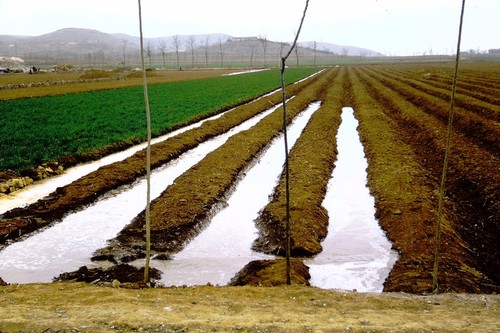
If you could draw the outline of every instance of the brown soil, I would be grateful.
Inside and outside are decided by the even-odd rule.
[[[94,285],[107,286],[119,286],[132,289],[139,289],[151,287],[162,287],[158,282],[161,278],[161,272],[153,268],[149,268],[149,279],[146,284],[144,281],[144,267],[139,268],[126,264],[118,264],[105,268],[94,268],[90,269],[86,266],[82,266],[78,270],[61,274],[53,280],[56,281],[66,281],[90,283]],[[285,259],[277,259],[273,260],[263,260],[253,261],[244,266],[231,280],[228,285],[233,286],[262,286],[269,287],[286,285],[286,263]],[[302,285],[309,286],[309,282],[310,276],[308,267],[300,259],[291,259],[291,283],[294,285]],[[4,286],[9,285],[0,279],[0,286]]]
[[[341,121],[340,116],[342,107],[346,104],[343,100],[346,95],[342,84],[345,80],[346,71],[342,68],[340,72],[336,71],[330,74],[328,88],[319,92],[319,97],[322,103],[321,107],[315,112],[291,150],[289,156],[289,187],[291,200],[290,205],[290,231],[291,255],[297,257],[314,255],[322,251],[321,241],[327,236],[329,219],[327,210],[321,205],[325,197],[327,185],[332,173],[337,156],[336,135]],[[262,209],[256,223],[260,235],[255,241],[253,246],[254,250],[270,254],[285,256],[286,242],[286,173],[282,172],[279,183],[274,192],[268,205]]]
[[[278,259],[274,260],[265,260],[253,261],[249,263],[239,272],[232,278],[229,284],[231,286],[261,286],[265,287],[282,286],[286,285],[286,263],[285,259]],[[300,259],[291,259],[290,266],[291,284],[296,285],[302,285],[309,286],[309,282],[310,276],[308,267]]]
[[[282,112],[279,108],[249,130],[238,133],[227,140],[222,146],[210,153],[201,161],[183,174],[157,198],[151,202],[151,253],[162,255],[178,252],[191,239],[201,231],[215,211],[224,205],[226,198],[243,172],[255,159],[271,140],[279,134],[282,128]],[[93,259],[98,260],[106,259],[115,262],[128,262],[145,256],[145,243],[144,239],[145,211],[143,211],[112,240],[109,246],[99,251]],[[317,98],[316,93],[321,86],[325,84],[325,74],[318,78],[310,79],[314,81],[289,102],[288,123],[301,111]]]
[[[106,269],[102,268],[97,268],[89,269],[85,266],[82,267],[74,272],[63,273],[54,279],[56,281],[70,281],[83,282],[95,284],[100,283],[115,284],[120,283],[121,286],[134,287],[138,288],[147,287],[146,283],[144,283],[144,267],[138,268],[125,264],[119,264]],[[161,279],[161,272],[153,268],[149,268],[149,276],[152,281]]]
[[[290,117],[300,111],[310,102],[319,98],[337,107],[350,102],[360,123],[359,131],[368,161],[369,187],[375,198],[377,217],[400,256],[385,284],[384,291],[431,292],[437,212],[437,199],[445,145],[448,102],[440,84],[450,76],[432,71],[432,81],[421,74],[422,66],[416,65],[373,66],[347,67],[336,82],[331,70],[300,86],[305,90],[289,103]],[[463,70],[464,81],[473,82],[477,91],[474,95],[462,89],[457,97],[458,105],[442,220],[442,230],[439,260],[439,291],[489,293],[500,290],[499,262],[500,226],[500,161],[498,121],[494,119],[500,110],[497,98],[486,96],[500,88],[500,73],[493,64]],[[183,186],[170,186],[153,205],[153,248],[159,253],[171,254],[177,250],[202,227],[213,208],[221,204],[240,173],[278,129],[270,131],[262,144],[263,132],[251,131],[228,143],[226,153],[216,152],[183,176],[186,181]],[[137,154],[137,166],[128,158],[121,167],[108,166],[52,194],[26,209],[17,209],[2,215],[0,225],[4,245],[7,238],[14,239],[25,233],[58,219],[65,213],[95,200],[105,192],[122,184],[130,182],[144,174],[144,151]],[[323,228],[326,220],[313,211],[321,211],[317,200],[325,193],[323,185],[313,191],[318,197],[295,195],[302,200],[292,201],[292,211],[303,212],[293,217],[293,221],[306,220],[295,225],[294,247],[298,248],[310,243],[308,226],[318,224]],[[140,214],[128,228],[131,237],[123,241],[119,236],[111,248],[122,253],[101,253],[100,258],[123,261],[143,256],[143,218]],[[160,150],[157,166],[178,156],[177,151],[190,148],[211,136],[195,135],[189,139],[174,138]],[[330,176],[334,154],[325,158],[326,162],[317,183]],[[330,145],[335,148],[334,137],[324,138],[313,136],[305,141],[315,141],[315,146]],[[257,276],[264,266],[255,263],[238,277]],[[324,89],[332,84],[342,88],[334,103]],[[262,243],[282,244],[276,235],[264,233]],[[250,155],[237,162],[232,156],[244,146]],[[274,213],[273,220],[283,223],[282,217]],[[307,162],[321,164],[322,159],[312,160],[308,157]],[[298,208],[308,201],[310,210]],[[325,236],[319,231],[315,243]],[[339,109],[331,121],[334,127]],[[317,245],[310,253],[320,251]],[[169,151],[170,144],[178,148]],[[268,124],[279,123],[275,119]],[[213,122],[214,128],[221,123]],[[251,144],[250,138],[258,140]]]
[[[432,276],[439,182],[442,167],[446,134],[446,121],[441,114],[446,111],[447,102],[395,82],[395,78],[385,73],[386,68],[380,68],[377,73],[369,68],[363,67],[351,72],[354,108],[360,121],[360,132],[369,162],[369,186],[376,199],[377,214],[381,224],[401,255],[386,283],[385,290],[420,292],[430,291],[432,287]],[[467,130],[459,125],[466,123],[468,115],[477,120],[479,112],[473,107],[456,112],[457,125],[453,134],[453,146],[447,181],[445,208],[443,212],[439,280],[441,290],[476,292],[491,292],[498,289],[499,224],[500,180],[498,170],[500,153],[498,147],[499,131],[496,127],[496,150],[481,132],[474,139]],[[491,104],[491,110],[499,110],[498,105]],[[403,66],[392,66],[404,70]]]

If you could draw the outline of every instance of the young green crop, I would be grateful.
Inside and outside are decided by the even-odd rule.
[[[77,155],[118,143],[144,140],[146,136],[142,86],[128,88],[28,99],[1,101],[0,106],[0,171],[9,169],[18,171],[38,165],[44,162],[58,160],[64,156]],[[159,135],[176,126],[188,123],[192,119],[206,116],[246,101],[279,87],[279,74],[277,70],[270,70],[261,72],[188,81],[166,83],[150,85],[149,89],[153,135]],[[286,77],[288,84],[313,73],[317,69],[289,69]]]

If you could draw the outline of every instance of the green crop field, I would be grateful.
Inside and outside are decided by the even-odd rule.
[[[27,168],[35,167],[43,162],[59,160],[62,156],[74,156],[122,142],[134,142],[146,139],[145,109],[142,85],[128,88],[45,97],[0,101],[0,125],[2,129],[0,133],[0,171],[7,170],[20,171]],[[187,123],[191,120],[209,115],[236,105],[279,87],[280,82],[278,69],[261,72],[188,81],[153,84],[148,87],[152,121],[153,136],[166,132],[175,127]],[[306,69],[287,69],[285,80],[289,83],[312,74],[318,69],[308,68]]]

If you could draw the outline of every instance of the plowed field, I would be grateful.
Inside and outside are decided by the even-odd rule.
[[[352,106],[360,124],[358,128],[368,161],[369,187],[375,198],[377,217],[400,256],[385,284],[384,291],[431,292],[435,233],[437,218],[439,184],[446,141],[452,70],[450,65],[405,65],[346,66],[328,69],[305,81],[287,88],[289,97],[295,96],[287,105],[289,122],[312,102],[321,100],[322,104],[310,121],[290,155],[292,230],[292,253],[299,258],[320,252],[329,217],[320,204],[336,158],[335,136],[342,106]],[[442,229],[439,277],[440,291],[487,293],[499,290],[500,196],[500,67],[497,63],[465,64],[460,69]],[[281,112],[279,108],[249,130],[237,134],[180,177],[152,203],[152,248],[154,253],[165,257],[176,252],[205,225],[210,222],[210,215],[221,206],[247,167],[253,163],[267,143],[281,132]],[[144,150],[123,161],[103,167],[32,205],[5,213],[0,218],[1,241],[14,240],[23,234],[57,221],[65,214],[97,200],[104,193],[144,175]],[[154,167],[161,165],[201,142],[228,129],[279,102],[279,93],[240,107],[235,111],[152,147]],[[278,185],[270,203],[263,211],[258,223],[260,234],[254,248],[268,253],[283,254],[284,197],[282,180]],[[96,254],[96,258],[125,262],[144,256],[143,226],[145,217],[142,212],[107,247]]]
[[[429,290],[431,277],[439,182],[443,164],[450,96],[452,71],[450,67],[406,65],[402,66],[378,66],[350,68],[353,106],[360,121],[360,134],[364,143],[369,163],[369,186],[376,199],[377,213],[381,224],[402,256],[394,267],[386,284],[386,290],[401,290],[420,292]],[[465,64],[459,73],[458,90],[450,160],[447,178],[441,260],[440,283],[442,289],[475,292],[487,291],[499,285],[500,195],[500,103],[498,99],[500,67],[496,64],[478,66]]]

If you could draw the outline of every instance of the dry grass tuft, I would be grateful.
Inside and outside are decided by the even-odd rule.
[[[333,291],[301,286],[281,287],[220,287],[166,288],[136,290],[106,287],[99,287],[81,283],[56,283],[48,284],[14,285],[0,288],[0,331],[4,333],[17,332],[184,332],[232,331],[241,332],[304,332],[315,331],[342,332],[346,331],[365,332],[383,332],[387,331],[410,332],[434,331],[445,332],[469,331],[480,332],[491,332],[500,330],[498,321],[500,296],[449,294],[430,296],[418,296],[406,294],[363,294],[351,292]]]

